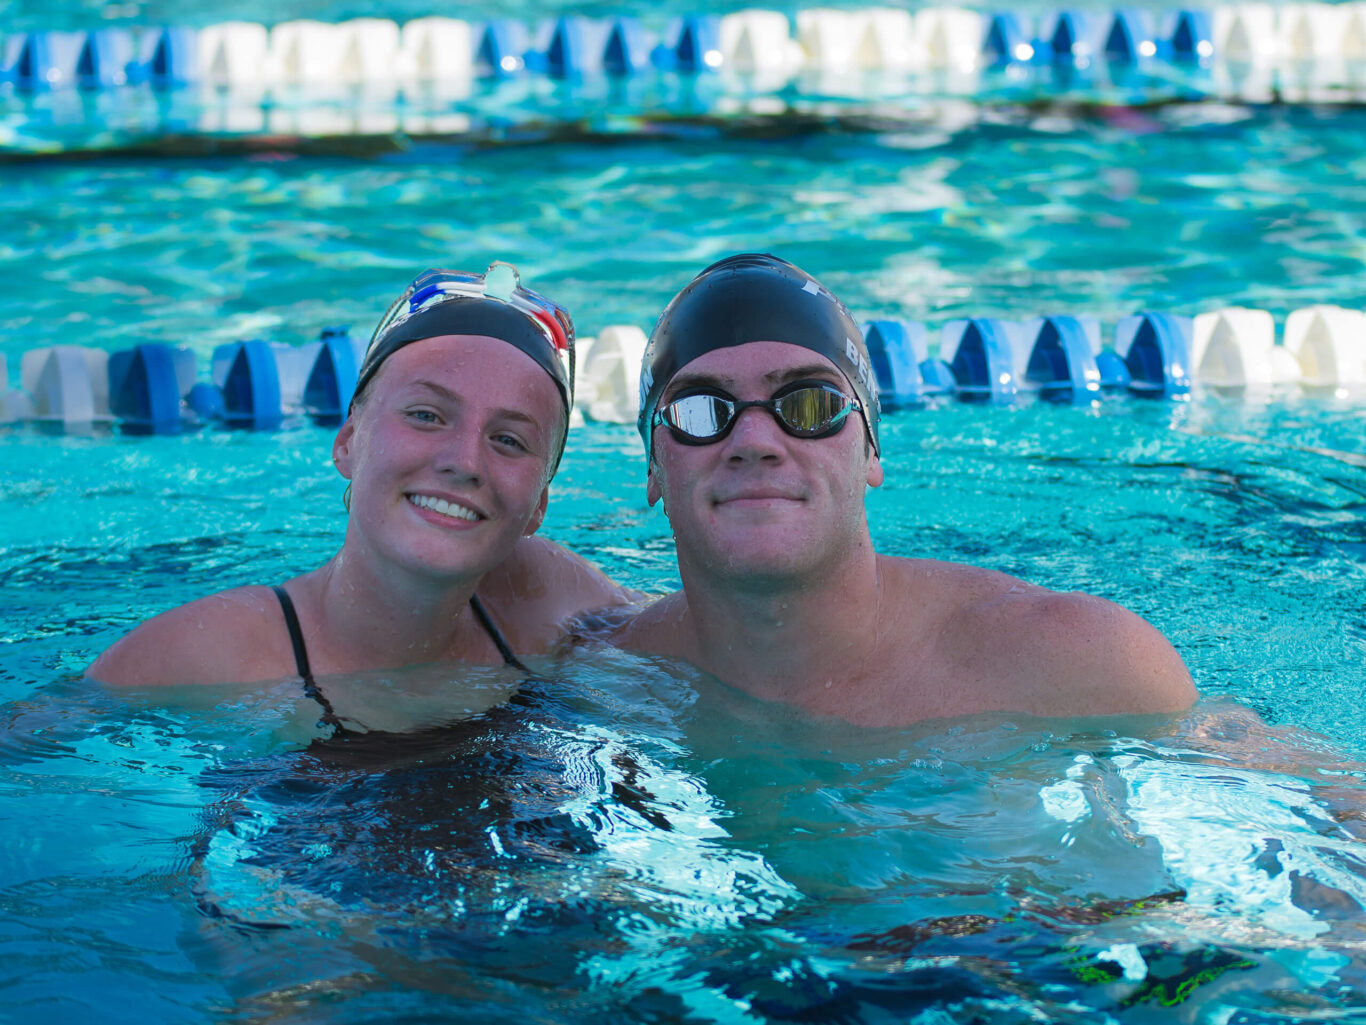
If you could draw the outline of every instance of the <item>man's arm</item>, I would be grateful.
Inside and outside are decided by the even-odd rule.
[[[497,607],[500,613],[499,622],[519,650],[538,652],[550,650],[575,620],[593,612],[635,604],[643,600],[644,595],[619,585],[586,559],[545,538],[534,536],[521,540],[512,557],[486,575],[477,592]]]

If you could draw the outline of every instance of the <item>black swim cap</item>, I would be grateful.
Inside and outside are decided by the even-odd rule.
[[[506,298],[486,292],[487,274],[445,270],[427,270],[417,277],[382,317],[369,343],[351,400],[352,409],[385,360],[404,345],[443,335],[481,335],[501,339],[531,357],[553,380],[565,405],[566,431],[573,400],[575,337],[571,318],[563,308],[522,286],[515,267],[498,261],[488,269],[505,268],[511,273],[512,285]],[[564,439],[552,462],[552,476],[559,463],[564,449]]]
[[[848,309],[815,279],[793,265],[768,254],[741,254],[716,262],[697,275],[666,307],[652,333],[642,360],[638,428],[651,457],[651,420],[660,398],[672,377],[687,364],[707,352],[757,341],[776,341],[802,346],[829,359],[843,374],[863,408],[867,432],[875,453],[878,449],[879,409],[875,379],[862,333]]]

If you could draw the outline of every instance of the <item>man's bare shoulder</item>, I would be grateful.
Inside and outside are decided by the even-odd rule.
[[[111,684],[137,686],[265,681],[287,677],[292,670],[291,648],[279,602],[267,586],[247,586],[213,594],[162,613],[146,621],[102,653],[86,671],[86,676]]]
[[[1197,696],[1191,678],[1179,655],[1162,634],[1138,615],[1110,601],[1083,592],[1057,592],[1024,583],[1001,573],[982,579],[946,617],[938,648],[950,665],[987,687],[998,686],[1001,707],[1044,715],[1082,715],[1171,712],[1187,709]]]
[[[938,560],[878,555],[878,573],[884,584],[884,594],[891,596],[893,606],[904,606],[907,612],[918,605],[941,610],[988,599],[1000,594],[1022,589],[1037,591],[1043,590],[1001,572],[968,564]]]
[[[533,536],[521,540],[511,556],[484,577],[477,592],[496,613],[500,625],[521,650],[543,651],[553,644],[572,620],[586,613],[633,603],[642,596],[619,585],[586,559],[547,539]]]

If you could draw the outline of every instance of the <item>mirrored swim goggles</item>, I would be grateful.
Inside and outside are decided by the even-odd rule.
[[[863,412],[863,405],[829,382],[804,380],[786,385],[767,400],[740,401],[718,390],[703,388],[687,391],[655,411],[651,423],[652,428],[664,424],[678,442],[688,445],[705,445],[718,442],[727,437],[743,410],[755,407],[767,409],[784,432],[793,437],[808,439],[818,439],[838,434],[852,411]]]
[[[554,379],[569,409],[572,405],[575,358],[575,337],[572,319],[563,307],[521,285],[516,266],[495,260],[484,274],[435,268],[421,273],[388,309],[373,332],[354,390],[358,396],[387,357],[406,344],[444,334],[482,334],[503,339],[536,360]]]

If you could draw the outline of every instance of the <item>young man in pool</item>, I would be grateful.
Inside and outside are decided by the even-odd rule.
[[[648,501],[662,501],[675,536],[683,589],[652,604],[616,635],[620,646],[686,660],[752,696],[865,725],[901,725],[932,718],[998,710],[1050,716],[1175,712],[1189,706],[1197,695],[1183,661],[1161,634],[1138,616],[1097,596],[1053,592],[989,570],[941,561],[880,556],[873,550],[865,509],[865,489],[881,484],[876,390],[861,332],[846,308],[807,273],[771,256],[750,254],[728,258],[702,271],[666,308],[652,334],[642,365],[640,429],[648,453]]]

